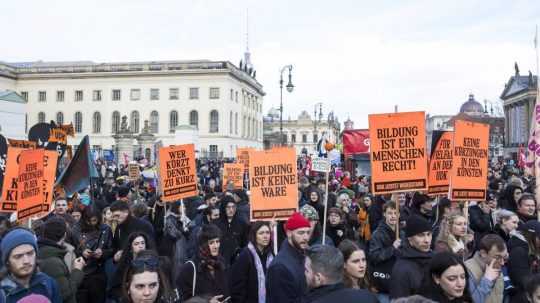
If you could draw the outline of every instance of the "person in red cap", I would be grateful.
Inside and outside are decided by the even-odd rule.
[[[276,257],[269,267],[267,275],[267,303],[292,303],[301,302],[307,291],[304,263],[305,258],[304,253],[309,246],[310,232],[310,224],[308,220],[296,211],[288,220],[285,225],[287,240],[283,242],[280,250]]]

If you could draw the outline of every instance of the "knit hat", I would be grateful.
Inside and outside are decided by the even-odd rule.
[[[48,220],[42,227],[42,231],[43,237],[52,241],[57,242],[61,240],[64,236],[66,233],[66,224],[64,220],[63,219],[58,217],[59,218],[53,218]]]
[[[291,231],[293,231],[300,228],[309,228],[310,224],[308,220],[300,213],[299,212],[295,212],[287,221],[285,225],[286,230]]]
[[[342,210],[336,207],[331,207],[328,211],[328,215],[332,214],[332,213],[336,214],[341,217],[343,217],[344,214]]]
[[[319,215],[317,211],[313,206],[306,204],[300,209],[300,211],[301,215],[310,221],[319,221]]]
[[[32,245],[37,253],[38,251],[37,240],[34,234],[27,230],[22,228],[16,228],[6,234],[0,243],[0,250],[2,254],[2,261],[5,266],[7,261],[12,250],[19,246],[26,244]]]
[[[525,223],[520,225],[518,228],[518,230],[523,231],[528,231],[537,235],[537,237],[540,237],[540,222],[539,222],[536,220],[530,220]]]
[[[417,215],[411,215],[406,221],[406,225],[405,229],[406,237],[411,237],[421,233],[429,231],[431,232],[432,231],[432,227],[430,223],[425,219],[424,218]]]

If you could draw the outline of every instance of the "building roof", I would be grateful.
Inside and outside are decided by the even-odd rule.
[[[527,92],[532,90],[533,91],[537,89],[538,77],[534,75],[529,71],[528,75],[523,76],[519,74],[519,69],[516,62],[515,69],[515,76],[510,77],[509,81],[505,84],[505,88],[501,94],[500,98],[504,100],[508,99],[512,97],[521,93]]]
[[[465,103],[464,102],[460,108],[460,113],[464,113],[470,115],[484,115],[485,113],[485,109],[480,102],[476,101],[473,94],[470,94],[468,99]]]
[[[0,90],[0,99],[1,101],[5,101],[19,103],[27,103],[27,101],[21,96],[17,93],[13,91],[7,90]]]

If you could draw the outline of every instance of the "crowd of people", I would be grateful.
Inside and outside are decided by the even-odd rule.
[[[8,216],[0,216],[0,254],[2,258],[0,277],[0,302],[105,302],[109,303],[132,302],[288,303],[331,302],[465,302],[474,303],[527,302],[540,303],[540,235],[539,208],[534,195],[534,178],[525,177],[515,166],[501,162],[490,165],[488,179],[489,187],[486,201],[455,202],[443,197],[432,197],[420,192],[399,193],[387,196],[373,196],[370,192],[370,178],[334,167],[330,176],[327,193],[325,179],[301,167],[298,173],[298,210],[285,221],[250,222],[250,197],[248,188],[235,189],[232,183],[223,184],[221,162],[198,163],[199,195],[171,203],[162,203],[156,189],[156,181],[151,179],[129,180],[126,168],[110,169],[103,167],[101,177],[89,188],[71,197],[56,196],[52,213],[31,222],[28,228],[11,223]]]

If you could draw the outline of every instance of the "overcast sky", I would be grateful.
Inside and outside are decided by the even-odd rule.
[[[271,0],[267,1],[143,0],[0,0],[2,15],[0,60],[9,62],[42,60],[47,61],[90,60],[98,62],[201,59],[228,60],[237,65],[245,50],[246,10],[249,9],[249,44],[258,78],[267,94],[264,99],[264,110],[279,106],[279,70],[283,65],[294,64],[293,81],[296,87],[293,93],[284,95],[284,117],[296,117],[303,109],[313,114],[314,104],[323,102],[323,113],[334,110],[342,122],[349,116],[355,123],[355,127],[367,127],[367,113],[392,112],[396,103],[401,111],[424,110],[431,114],[455,114],[470,92],[481,102],[486,99],[497,103],[505,83],[514,72],[514,61],[518,62],[522,74],[536,70],[535,55],[533,43],[535,24],[540,23],[540,1],[503,0],[399,1],[343,1]]]

